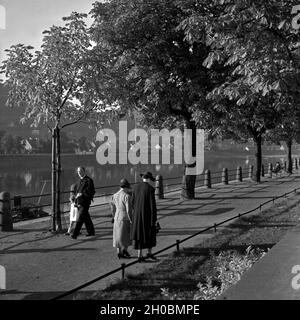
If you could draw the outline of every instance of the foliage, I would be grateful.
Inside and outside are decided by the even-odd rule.
[[[9,133],[5,133],[5,131],[3,131],[2,137],[0,133],[0,153],[9,154],[16,154],[21,153],[25,151],[23,139],[19,136],[13,135]]]
[[[297,4],[297,1],[284,1],[276,2],[272,0],[263,1],[255,0],[225,0],[203,1],[193,0],[188,2],[181,1],[182,8],[190,15],[181,23],[180,27],[185,33],[185,38],[192,46],[196,43],[204,43],[211,48],[203,65],[210,68],[217,64],[230,67],[230,74],[220,85],[216,85],[206,98],[212,101],[214,108],[214,120],[213,124],[219,134],[223,132],[232,134],[239,138],[252,137],[257,145],[257,164],[256,179],[260,182],[260,169],[262,160],[261,149],[261,144],[268,130],[273,130],[283,123],[287,104],[293,111],[296,106],[295,101],[299,99],[299,87],[300,83],[299,70],[299,46],[298,35],[291,25],[292,21],[291,10],[292,6]],[[196,112],[195,117],[202,118],[201,112]]]
[[[241,278],[243,273],[250,269],[252,265],[265,255],[265,252],[260,249],[252,249],[250,245],[246,250],[245,254],[242,254],[236,251],[223,251],[218,255],[211,254],[211,262],[212,266],[215,266],[216,271],[215,276],[206,276],[206,283],[198,282],[198,292],[195,293],[193,299],[196,300],[211,300],[215,299],[231,286],[237,283]],[[173,300],[180,300],[185,298],[182,295],[178,294],[171,294],[167,288],[162,288],[162,294],[166,299]]]
[[[100,121],[105,107],[96,96],[91,79],[93,66],[85,61],[91,46],[87,28],[83,20],[87,15],[74,12],[68,17],[64,18],[65,26],[52,26],[49,30],[45,31],[41,51],[32,52],[32,47],[21,44],[14,45],[7,49],[8,58],[3,62],[2,69],[6,77],[5,85],[9,87],[9,96],[7,104],[11,106],[25,105],[25,112],[22,121],[29,120],[34,127],[43,123],[55,127],[63,128],[69,125],[85,120],[89,114],[93,113],[93,120]]]
[[[192,121],[194,109],[197,108],[207,112],[209,107],[205,98],[206,94],[212,90],[215,83],[222,72],[216,67],[209,69],[202,65],[205,60],[209,51],[205,43],[196,43],[191,47],[184,39],[184,32],[178,26],[187,15],[175,1],[121,0],[114,0],[104,3],[95,3],[92,12],[95,21],[92,31],[93,38],[97,44],[94,49],[96,54],[100,49],[100,53],[106,52],[107,57],[101,56],[101,63],[105,65],[105,78],[103,74],[103,69],[99,69],[99,79],[103,88],[106,84],[107,95],[111,101],[117,102],[125,112],[138,111],[141,123],[148,127],[168,127],[172,128],[181,126],[187,121]],[[201,127],[205,126],[207,122],[201,121]]]

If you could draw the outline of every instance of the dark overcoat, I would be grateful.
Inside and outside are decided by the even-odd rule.
[[[136,249],[152,248],[152,247],[156,246],[156,231],[157,211],[155,197],[155,191],[153,187],[146,182],[141,182],[134,188],[132,198],[133,217],[132,232],[133,248]]]
[[[84,176],[79,182],[76,187],[77,187],[77,193],[82,193],[82,196],[81,196],[76,199],[76,203],[77,205],[81,205],[85,207],[89,207],[93,198],[95,191],[93,180],[89,177],[88,176]]]

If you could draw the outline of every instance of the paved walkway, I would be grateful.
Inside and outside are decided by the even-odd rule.
[[[5,233],[0,233],[0,264],[6,268],[7,276],[7,290],[0,291],[0,299],[49,299],[119,267],[121,262],[128,262],[123,260],[118,260],[115,250],[112,246],[112,228],[110,210],[106,207],[92,209],[91,214],[96,228],[96,237],[87,238],[83,235],[74,240],[64,235],[54,235],[48,232],[49,220],[40,222],[24,222],[16,224],[13,232]],[[198,188],[196,194],[196,199],[189,201],[180,201],[178,193],[168,194],[166,199],[158,201],[159,219],[162,229],[158,236],[158,244],[154,252],[172,244],[178,239],[182,239],[214,224],[256,207],[271,198],[292,190],[300,186],[300,175],[293,175],[289,177],[266,178],[260,185],[248,180],[241,183],[233,182],[226,186],[220,185],[214,185],[212,189]],[[100,281],[82,290],[92,292],[103,288],[122,276],[118,273]],[[192,238],[181,246],[192,246],[213,235],[213,231]],[[130,267],[125,271],[134,274],[151,267],[154,263],[141,263]],[[173,248],[168,251],[158,255],[159,260],[163,259]],[[134,260],[137,252],[131,250]]]

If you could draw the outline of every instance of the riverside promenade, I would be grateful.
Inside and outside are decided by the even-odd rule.
[[[25,299],[50,299],[87,282],[119,267],[121,263],[127,263],[136,260],[136,251],[129,249],[133,259],[127,260],[119,260],[112,245],[112,228],[110,211],[108,206],[90,209],[96,232],[95,237],[86,238],[84,227],[81,234],[76,241],[63,234],[56,235],[48,232],[49,218],[38,221],[27,221],[14,224],[14,232],[0,232],[0,264],[6,268],[7,278],[7,289],[0,291],[0,300]],[[181,201],[178,192],[167,194],[164,200],[157,200],[158,218],[162,228],[157,237],[158,246],[153,250],[154,253],[188,236],[222,221],[252,209],[269,200],[300,187],[300,175],[296,173],[289,176],[285,175],[271,178],[264,177],[261,184],[246,179],[242,182],[234,182],[230,181],[229,185],[213,185],[211,189],[197,188],[195,200]],[[92,292],[103,289],[114,281],[121,278],[121,271],[85,288],[80,292]],[[180,247],[190,247],[213,235],[215,231],[212,229],[181,244]],[[125,271],[127,273],[135,274],[153,266],[156,262],[136,263]],[[159,261],[177,248],[172,248],[167,251],[157,255]],[[272,202],[262,208],[265,209],[271,206]],[[73,299],[70,295],[67,299]]]

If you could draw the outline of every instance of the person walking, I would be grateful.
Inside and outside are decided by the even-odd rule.
[[[138,250],[138,258],[140,262],[147,258],[154,260],[158,260],[152,255],[152,248],[156,246],[156,232],[157,212],[155,196],[155,190],[151,184],[151,182],[156,181],[153,177],[151,172],[147,172],[141,175],[143,181],[137,185],[134,189],[132,198],[133,216],[132,232],[133,248]],[[142,252],[143,249],[148,249],[147,257],[143,257]]]
[[[117,252],[118,258],[129,258],[131,257],[128,251],[128,246],[131,245],[131,235],[132,211],[131,206],[130,183],[125,179],[120,180],[120,190],[112,196],[111,206],[113,218],[113,247],[117,247]]]
[[[95,193],[94,184],[92,179],[86,175],[85,168],[83,167],[78,167],[77,172],[80,179],[77,188],[77,193],[75,197],[75,203],[78,208],[78,216],[79,214],[78,220],[76,223],[75,228],[71,237],[76,240],[84,223],[86,227],[87,232],[87,236],[94,236],[95,234],[94,226],[89,213],[89,208],[92,200]]]

